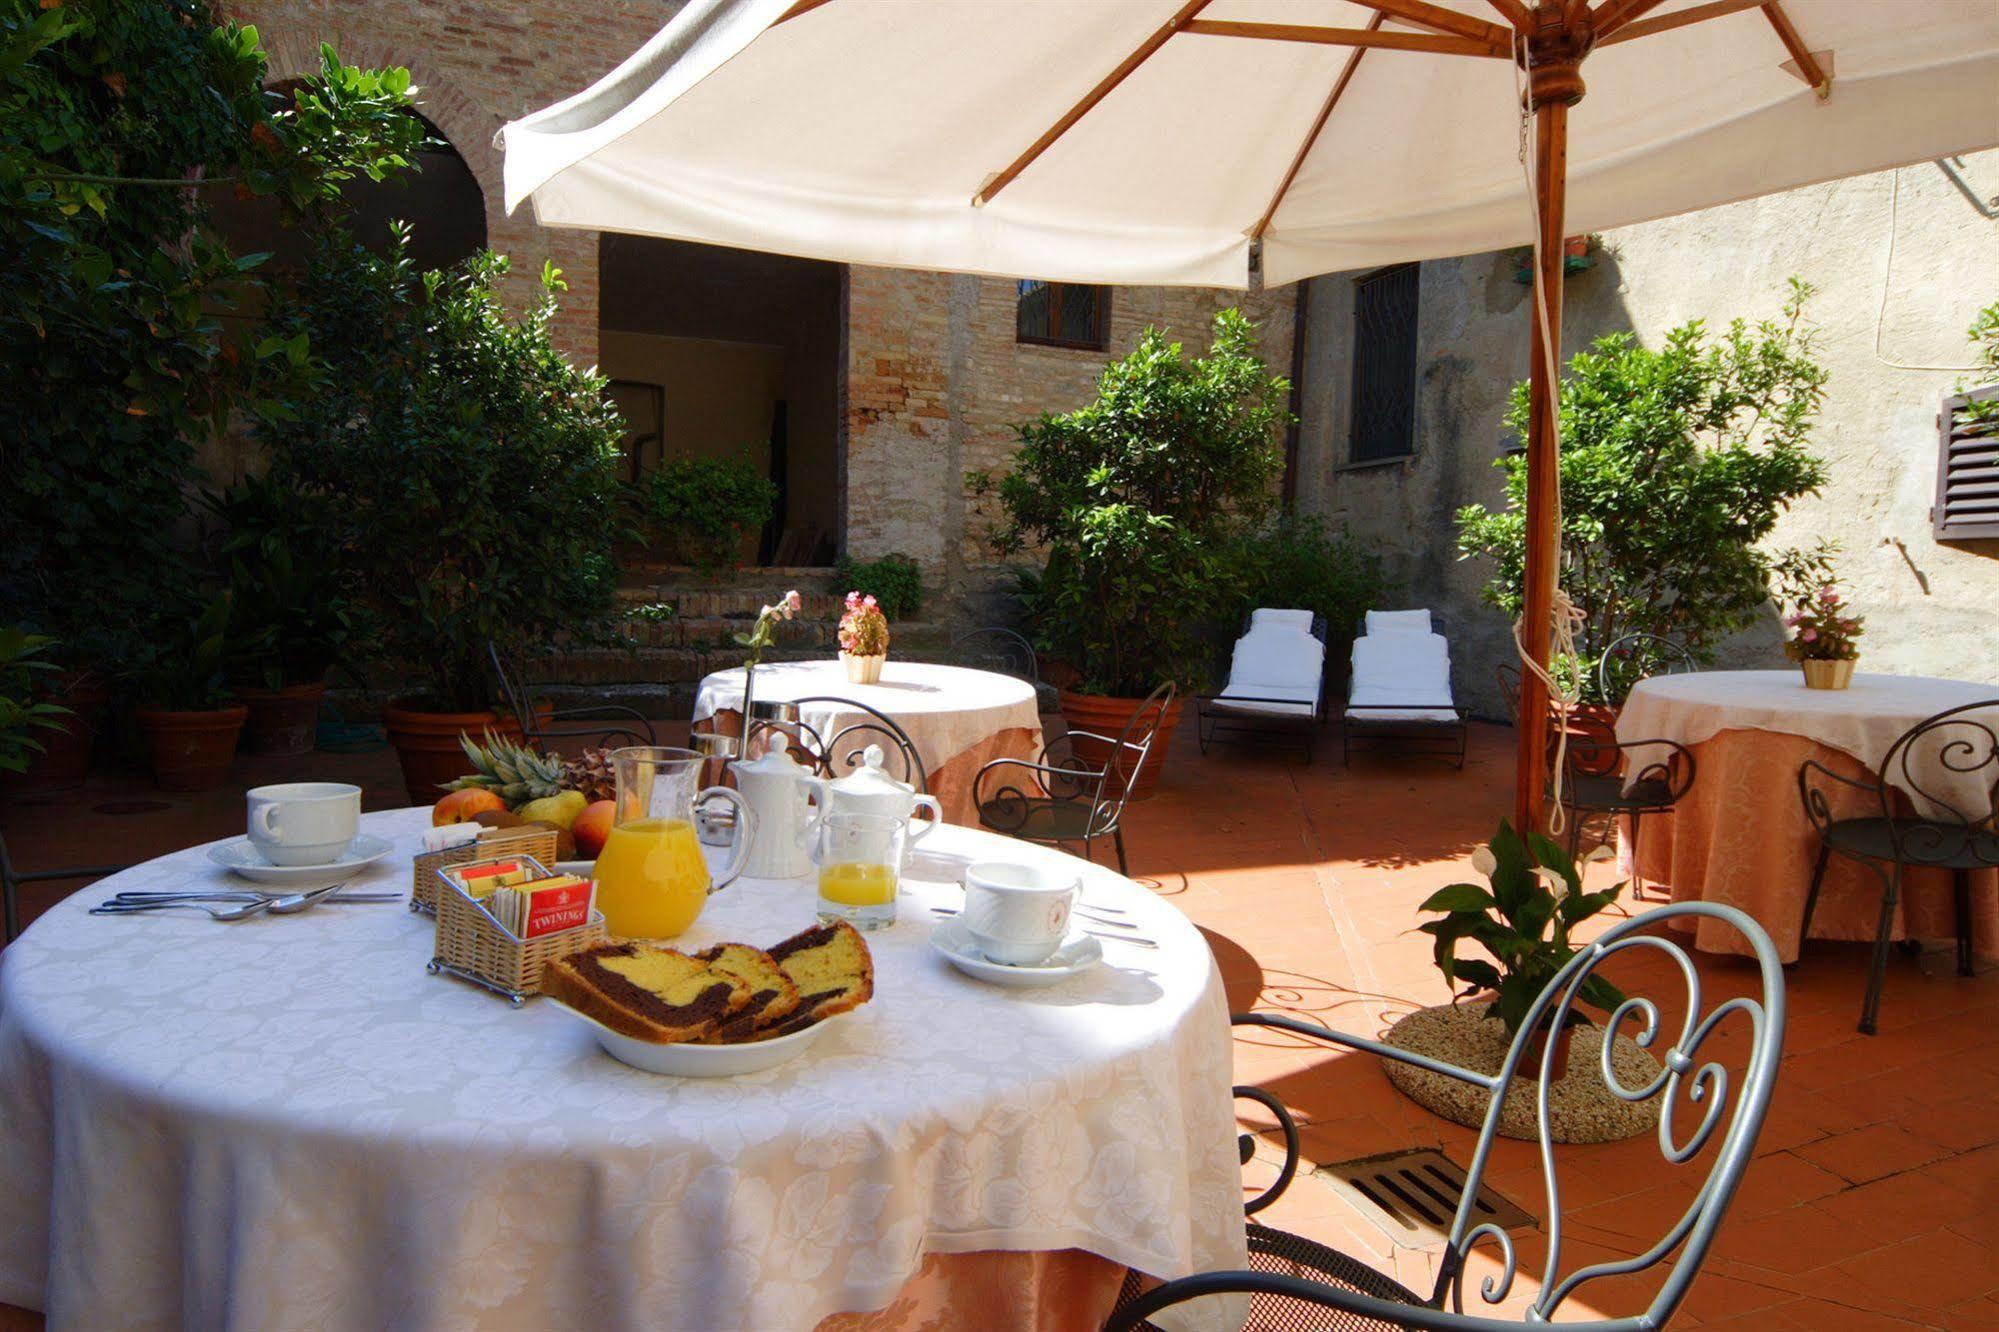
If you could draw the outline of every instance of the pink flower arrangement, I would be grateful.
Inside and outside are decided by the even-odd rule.
[[[1796,597],[1797,609],[1784,617],[1785,624],[1794,630],[1794,636],[1786,646],[1786,654],[1794,660],[1852,660],[1859,654],[1855,640],[1864,632],[1862,617],[1850,613],[1829,574],[1826,581]]]
[[[890,640],[887,620],[874,595],[864,595],[857,591],[849,591],[846,596],[844,612],[838,626],[838,640],[841,651],[851,656],[880,656],[886,654]]]

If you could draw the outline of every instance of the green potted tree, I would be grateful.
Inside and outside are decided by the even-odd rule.
[[[239,646],[231,639],[231,602],[225,591],[194,614],[170,613],[157,617],[148,636],[150,655],[134,676],[139,704],[134,714],[145,740],[157,784],[168,791],[206,791],[221,786],[226,780],[249,709],[229,695],[228,667]]]
[[[339,660],[355,630],[355,615],[325,498],[279,487],[264,477],[247,477],[226,492],[210,497],[210,506],[226,527],[222,551],[228,560],[235,623],[239,636],[254,644],[230,668],[236,697],[249,708],[244,747],[252,754],[297,755],[312,751],[328,671]]]
[[[1026,624],[1038,650],[1060,668],[1062,713],[1075,729],[1116,736],[1155,686],[1170,681],[1184,694],[1206,682],[1212,650],[1205,631],[1226,591],[1239,539],[1272,512],[1283,464],[1279,433],[1289,421],[1287,380],[1270,373],[1258,353],[1255,325],[1236,309],[1216,315],[1210,352],[1190,359],[1158,329],[1146,329],[1131,352],[1105,368],[1094,403],[1061,415],[1047,415],[1019,427],[1020,446],[1004,479],[976,473],[969,479],[975,492],[996,491],[1005,516],[991,540],[1001,554],[1043,550],[1043,566],[1023,579]],[[1161,760],[1180,712],[1177,697],[1154,747]],[[1138,777],[1136,794],[1150,794],[1163,763],[1148,763]],[[1078,756],[1094,763],[1109,757],[1082,744]]]
[[[1809,446],[1828,373],[1816,362],[1813,330],[1803,314],[1810,286],[1794,279],[1780,317],[1751,325],[1738,318],[1717,338],[1698,320],[1671,330],[1657,349],[1643,347],[1627,332],[1607,335],[1573,358],[1561,385],[1561,586],[1582,613],[1575,659],[1551,663],[1558,682],[1578,690],[1584,707],[1571,723],[1588,734],[1607,733],[1628,690],[1645,672],[1642,656],[1600,675],[1597,664],[1610,646],[1634,631],[1659,635],[1705,661],[1722,638],[1754,624],[1769,602],[1771,573],[1785,553],[1762,547],[1787,508],[1822,485],[1826,468]],[[1517,618],[1524,602],[1526,466],[1524,454],[1508,454],[1495,463],[1505,473],[1503,510],[1472,503],[1456,514],[1460,559],[1488,558],[1496,567],[1482,594],[1488,603]],[[1528,385],[1515,385],[1505,424],[1524,437],[1528,413]]]
[[[326,499],[346,577],[369,620],[371,647],[417,687],[384,711],[412,802],[427,805],[464,769],[459,735],[519,734],[514,719],[500,712],[488,656],[493,641],[530,645],[608,639],[616,576],[612,554],[621,423],[598,375],[575,368],[554,348],[549,332],[560,275],[544,267],[541,297],[524,316],[509,316],[493,289],[507,268],[505,259],[485,252],[449,269],[416,274],[407,257],[407,228],[398,226],[391,254],[379,257],[337,235],[327,240],[294,295],[274,313],[275,336],[304,332],[326,369],[318,396],[257,428],[272,457],[272,481]]]
[[[46,733],[63,732],[66,710],[37,693],[36,678],[56,672],[60,668],[41,655],[55,641],[44,635],[31,634],[17,626],[0,627],[0,774],[18,775],[26,771],[32,758],[45,752]]]
[[[745,541],[762,530],[771,517],[778,489],[746,458],[681,457],[664,460],[635,491],[640,533],[671,562],[709,570],[739,562],[747,553]]]

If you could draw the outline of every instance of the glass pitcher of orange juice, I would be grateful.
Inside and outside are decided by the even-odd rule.
[[[754,834],[754,817],[739,793],[727,787],[698,788],[703,756],[689,749],[644,746],[619,749],[611,754],[616,787],[616,818],[594,868],[598,906],[612,936],[666,940],[682,934],[697,918],[709,893],[734,881],[743,868]],[[736,833],[729,863],[719,879],[713,882],[694,828],[694,806],[719,797],[735,804]]]

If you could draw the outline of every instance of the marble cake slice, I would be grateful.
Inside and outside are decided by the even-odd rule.
[[[867,1002],[873,994],[874,970],[871,955],[862,934],[844,921],[812,927],[770,948],[769,954],[795,985],[801,997],[798,1007],[786,1016],[767,1020],[755,1033],[758,1039],[787,1035]]]
[[[637,941],[603,943],[562,957],[544,968],[541,991],[625,1036],[659,1044],[702,1041],[751,1001],[751,987],[737,977],[712,968],[706,962],[673,949]]]
[[[717,972],[731,976],[745,983],[750,989],[750,999],[741,1009],[723,1021],[707,1039],[714,1043],[734,1043],[749,1039],[759,1028],[786,1019],[798,1008],[801,998],[798,988],[768,953],[749,945],[738,943],[722,943],[694,955]]]

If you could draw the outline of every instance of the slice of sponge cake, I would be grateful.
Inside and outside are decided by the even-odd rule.
[[[559,958],[544,968],[541,991],[625,1036],[656,1043],[699,1042],[751,1002],[752,988],[747,982],[677,950],[637,941],[603,943]]]
[[[694,955],[717,972],[731,976],[745,983],[750,988],[750,998],[743,1008],[721,1023],[708,1039],[717,1043],[731,1043],[748,1039],[759,1027],[775,1023],[789,1016],[798,1008],[801,997],[797,987],[772,956],[760,949],[742,943],[723,943]]]
[[[770,948],[769,955],[796,987],[801,1001],[789,1015],[768,1019],[757,1031],[759,1039],[789,1034],[856,1007],[872,998],[874,974],[871,956],[862,935],[849,924],[841,921],[812,927]]]

